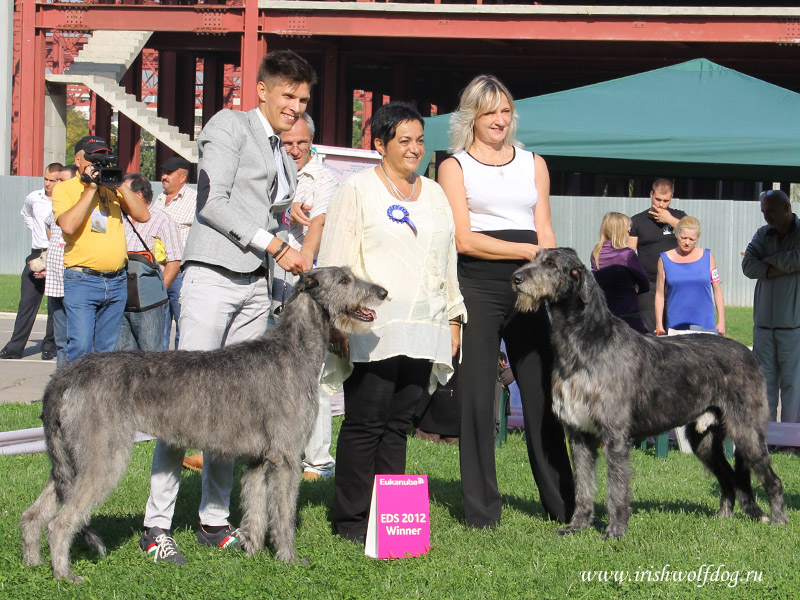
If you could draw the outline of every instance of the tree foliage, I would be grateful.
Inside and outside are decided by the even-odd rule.
[[[363,117],[362,119],[364,105],[360,99],[354,97],[353,104],[352,131],[351,146],[353,148],[362,148],[363,123]]]
[[[81,111],[69,106],[67,110],[66,137],[66,149],[65,164],[74,164],[74,154],[73,149],[78,140],[89,134],[89,128],[88,121]]]
[[[140,171],[149,181],[156,181],[155,154],[156,146],[154,137],[148,132],[142,129],[141,134],[140,163]]]

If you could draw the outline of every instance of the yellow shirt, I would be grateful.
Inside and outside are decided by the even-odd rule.
[[[104,187],[99,187],[93,201],[91,214],[87,216],[81,228],[73,235],[63,234],[66,243],[64,255],[65,267],[79,266],[99,271],[114,271],[122,269],[127,263],[127,247],[118,194]],[[70,180],[56,184],[53,193],[53,212],[56,220],[64,213],[77,204],[86,186],[78,175]]]

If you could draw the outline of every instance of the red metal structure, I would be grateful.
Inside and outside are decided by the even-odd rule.
[[[452,109],[460,89],[477,72],[491,72],[501,77],[518,97],[556,91],[702,57],[791,89],[799,90],[800,9],[791,7],[740,6],[735,8],[686,6],[576,5],[567,1],[554,5],[492,3],[396,3],[278,0],[260,3],[255,0],[90,0],[66,2],[15,0],[14,83],[12,137],[12,171],[21,175],[40,175],[43,165],[43,130],[46,66],[55,71],[69,65],[87,32],[98,30],[138,30],[154,32],[140,58],[121,83],[145,99],[157,97],[158,113],[183,132],[194,135],[194,108],[202,109],[202,123],[223,106],[245,109],[254,107],[257,64],[268,49],[293,48],[309,59],[321,75],[309,108],[318,124],[318,142],[330,145],[351,145],[354,90],[367,90],[373,98],[393,97],[414,100],[425,114],[436,104],[442,113]],[[119,119],[120,156],[128,167],[138,166],[138,127]],[[93,101],[93,124],[98,134],[108,127],[109,110],[103,101]],[[67,88],[70,102],[85,102],[85,96],[76,88]],[[171,151],[160,145],[160,155]]]

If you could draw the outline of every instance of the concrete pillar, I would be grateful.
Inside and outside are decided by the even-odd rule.
[[[45,110],[44,137],[44,165],[56,162],[65,163],[66,150],[66,85],[60,84],[46,83]]]

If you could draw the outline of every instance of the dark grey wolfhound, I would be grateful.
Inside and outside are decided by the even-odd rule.
[[[125,473],[137,429],[179,447],[197,447],[222,458],[243,460],[248,467],[241,480],[243,515],[239,532],[243,549],[250,555],[262,549],[268,525],[278,560],[295,561],[294,531],[301,453],[309,437],[318,407],[318,378],[332,326],[346,332],[364,331],[375,317],[374,307],[387,297],[386,289],[354,277],[349,269],[331,267],[312,270],[301,277],[278,325],[259,339],[208,351],[122,352],[89,355],[56,372],[44,393],[42,416],[52,470],[42,493],[20,518],[25,564],[41,564],[41,531],[47,526],[54,577],[82,581],[70,570],[69,549],[77,532],[102,556],[106,552],[102,541],[89,525],[90,511],[105,499]]]
[[[592,523],[596,487],[595,464],[599,442],[603,443],[607,466],[608,488],[607,500],[608,524],[604,537],[620,538],[626,531],[630,513],[629,456],[633,438],[658,434],[683,424],[695,454],[717,478],[722,492],[718,516],[731,517],[736,498],[744,512],[755,520],[765,518],[753,496],[750,478],[751,468],[768,493],[772,523],[787,523],[781,482],[772,469],[766,443],[765,430],[768,414],[764,376],[755,358],[745,346],[720,336],[704,334],[657,338],[641,335],[609,312],[603,292],[573,250],[561,248],[540,251],[535,260],[514,272],[512,284],[517,294],[517,307],[524,311],[535,309],[547,300],[552,321],[552,340],[554,355],[553,388],[553,411],[568,429],[575,473],[576,507],[572,520],[561,535],[586,528]],[[736,445],[734,469],[724,456],[724,439],[727,434]]]

